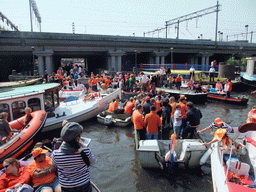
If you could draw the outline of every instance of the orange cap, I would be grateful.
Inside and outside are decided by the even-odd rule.
[[[216,118],[214,122],[216,123],[214,124],[223,124],[223,122],[220,118]]]
[[[48,150],[45,150],[41,148],[37,148],[32,151],[32,155],[34,158],[43,153],[44,154],[48,152]]]

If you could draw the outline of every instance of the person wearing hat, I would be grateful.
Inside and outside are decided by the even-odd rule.
[[[56,166],[52,165],[51,158],[45,155],[49,151],[38,147],[39,148],[35,148],[32,152],[32,155],[34,159],[34,161],[29,164],[28,167],[28,171],[32,178],[32,181],[35,192],[53,192],[51,191],[57,192],[61,192],[61,189],[58,178],[55,173],[55,167]]]
[[[232,127],[226,123],[221,120],[220,118],[216,118],[212,124],[206,128],[203,129],[199,131],[197,131],[197,133],[201,133],[209,130],[212,130],[212,133],[210,134],[214,134],[215,131],[221,128],[222,128],[226,129],[228,133],[233,133],[234,131]]]
[[[83,127],[79,123],[73,122],[67,122],[63,127],[60,135],[63,141],[64,141],[58,150],[55,150],[52,155],[52,164],[57,167],[58,174],[62,192],[68,192],[73,191],[80,192],[78,191],[84,192],[92,190],[90,182],[90,165],[96,160],[90,149],[81,141],[81,137],[83,132]]]
[[[143,114],[144,116],[149,113],[150,113],[150,108],[153,104],[154,106],[154,104],[150,102],[150,97],[148,96],[145,97],[146,103],[142,105],[143,107]]]

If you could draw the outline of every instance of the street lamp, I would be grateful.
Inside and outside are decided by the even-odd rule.
[[[171,47],[171,64],[173,64],[173,47]]]
[[[247,42],[248,29],[248,25],[245,25],[246,31],[246,40]]]
[[[35,77],[35,66],[34,57],[34,53],[35,49],[33,45],[31,48],[32,49],[33,59],[33,74]]]

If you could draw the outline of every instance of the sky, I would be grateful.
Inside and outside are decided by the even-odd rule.
[[[108,35],[131,36],[143,37],[145,32],[147,37],[165,38],[166,34],[165,30],[154,33],[148,33],[146,32],[165,27],[165,22],[173,19],[217,5],[217,0],[124,0],[71,0],[67,1],[59,0],[35,0],[42,19],[42,32],[72,33],[72,22],[75,22],[75,34],[91,34]],[[253,30],[252,42],[256,44],[256,0],[219,0],[220,7],[220,11],[218,15],[218,30],[224,34],[216,39],[226,41],[228,36],[229,41],[246,39],[246,35],[240,33],[246,33],[246,29],[245,25],[248,25],[248,33],[247,40],[251,41],[251,33]],[[200,36],[204,39],[208,39],[215,40],[216,18],[216,13],[212,13],[196,19],[180,22],[179,39],[196,39]],[[29,4],[29,0],[0,0],[0,11],[12,22],[18,27],[20,31],[31,31]],[[177,36],[175,25],[170,25],[167,32],[168,38],[176,38]],[[35,32],[39,32],[39,27],[33,16],[33,28]],[[0,26],[6,26],[6,22],[0,21]],[[234,34],[240,34],[239,36]]]

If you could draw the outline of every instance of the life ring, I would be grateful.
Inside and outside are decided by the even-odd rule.
[[[256,107],[252,107],[254,108],[248,113],[248,116],[247,123],[256,123]]]

